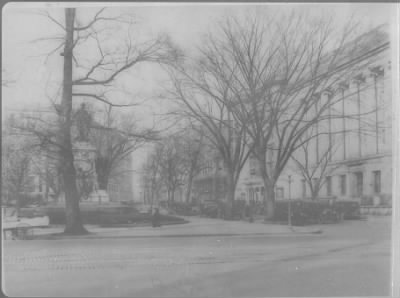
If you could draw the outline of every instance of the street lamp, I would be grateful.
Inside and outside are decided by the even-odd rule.
[[[288,224],[290,228],[292,226],[291,219],[291,184],[292,180],[291,175],[288,175],[288,183],[289,189],[288,187],[289,192],[288,203]]]

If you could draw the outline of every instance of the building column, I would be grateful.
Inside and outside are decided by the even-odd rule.
[[[378,97],[378,89],[377,85],[378,77],[383,77],[384,73],[384,68],[381,66],[378,66],[370,68],[371,76],[373,77],[374,81],[374,87],[375,107],[375,135],[376,141],[375,139],[376,150],[376,154],[380,153],[379,152],[379,125],[378,120],[379,122],[378,113],[379,106]]]
[[[357,102],[358,122],[358,156],[361,157],[362,155],[362,139],[361,120],[361,101],[360,88],[361,84],[365,83],[365,76],[362,74],[360,74],[355,77],[354,78],[353,80],[357,87]]]
[[[343,139],[343,160],[347,159],[346,158],[346,149],[347,151],[346,144],[346,124],[345,105],[345,91],[349,89],[349,84],[346,82],[340,82],[339,85],[339,90],[341,91],[342,101],[342,123],[343,135],[342,133]]]
[[[333,93],[331,89],[329,88],[330,89],[326,89],[324,92],[327,97],[328,111],[328,147],[329,145],[328,152],[328,160],[331,161],[332,159],[332,131],[331,106],[331,102],[333,95]]]

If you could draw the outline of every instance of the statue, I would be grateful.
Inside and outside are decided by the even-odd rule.
[[[78,135],[77,140],[80,141],[85,142],[89,141],[89,133],[91,122],[92,121],[91,116],[85,108],[85,104],[83,103],[82,102],[81,107],[78,111],[77,111],[75,116],[78,130]]]

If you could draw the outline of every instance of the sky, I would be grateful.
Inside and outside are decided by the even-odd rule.
[[[62,58],[59,54],[60,50],[48,58],[45,54],[57,47],[57,42],[40,41],[39,39],[62,34],[62,29],[38,13],[39,10],[48,10],[54,18],[63,22],[63,6],[72,4],[64,3],[10,3],[3,7],[2,16],[2,74],[4,79],[14,81],[11,85],[2,89],[2,112],[21,109],[42,109],[48,106],[50,98],[54,98],[60,91],[60,81],[62,77]],[[162,32],[168,33],[173,41],[189,53],[196,51],[196,47],[201,43],[201,36],[208,31],[212,31],[217,21],[229,15],[242,15],[249,11],[255,10],[261,13],[279,8],[283,9],[295,7],[309,11],[313,14],[327,13],[335,13],[338,26],[349,16],[353,14],[364,22],[368,29],[383,23],[394,24],[396,8],[398,14],[398,4],[369,3],[307,4],[230,4],[225,3],[217,4],[186,3],[166,4],[149,3],[143,4],[138,3],[108,4],[103,2],[99,4],[92,3],[88,4],[81,3],[77,11],[82,23],[102,6],[110,6],[112,11],[118,11],[134,14],[137,21],[136,31],[144,39],[153,37]],[[125,81],[134,92],[131,96],[138,99],[155,96],[159,91],[159,87],[166,78],[159,66],[141,66],[133,72],[133,76]],[[136,107],[134,111],[135,117],[140,121],[150,123],[154,121],[154,114],[160,114],[167,109],[168,103],[158,101],[140,107]],[[136,163],[134,168],[139,168],[140,164]],[[143,158],[134,158],[134,160],[143,160]],[[143,152],[135,156],[139,157]]]

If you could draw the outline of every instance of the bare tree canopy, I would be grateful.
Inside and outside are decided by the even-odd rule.
[[[333,24],[333,16],[314,16],[293,10],[289,13],[279,13],[274,16],[263,17],[250,15],[243,19],[233,17],[219,23],[213,32],[208,34],[200,47],[200,55],[194,59],[186,59],[186,63],[178,65],[171,74],[174,92],[173,97],[180,105],[185,115],[195,118],[208,128],[223,155],[228,156],[227,160],[236,155],[224,148],[232,149],[222,132],[229,115],[239,141],[245,136],[246,142],[237,141],[250,147],[261,166],[261,173],[265,186],[265,201],[268,205],[266,217],[273,217],[274,193],[274,185],[295,150],[310,139],[315,138],[318,132],[305,141],[304,136],[314,123],[341,116],[328,113],[342,98],[334,96],[339,82],[352,79],[364,68],[370,64],[372,53],[378,51],[385,46],[386,41],[377,32],[374,39],[379,42],[374,50],[370,50],[371,41],[363,36],[356,39],[358,26],[353,19],[349,19],[346,24],[339,28]],[[246,152],[242,149],[235,152]],[[237,170],[241,168],[239,161]]]

